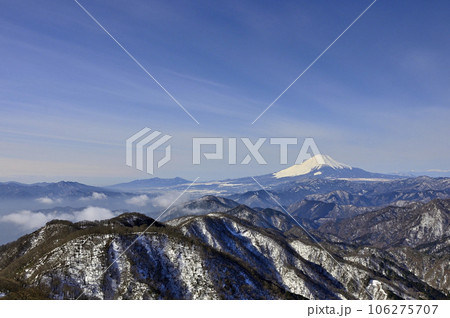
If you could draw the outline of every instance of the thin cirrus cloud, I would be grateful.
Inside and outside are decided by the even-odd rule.
[[[105,208],[90,206],[80,211],[70,212],[71,213],[55,211],[47,213],[25,210],[5,215],[0,217],[0,223],[7,223],[15,225],[19,227],[23,230],[32,230],[43,226],[48,222],[55,219],[66,220],[73,222],[86,221],[92,221],[108,219],[112,218],[116,216],[111,210]]]

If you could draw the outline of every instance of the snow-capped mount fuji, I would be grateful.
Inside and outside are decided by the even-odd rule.
[[[299,164],[297,164],[273,174],[275,178],[293,177],[312,173],[315,175],[321,175],[322,173],[320,170],[327,167],[334,169],[332,170],[345,169],[352,170],[352,167],[348,165],[339,162],[327,155],[317,155]]]
[[[363,179],[389,179],[398,178],[398,176],[389,175],[369,172],[362,169],[353,167],[349,165],[338,162],[329,156],[319,154],[321,155],[316,155],[300,164],[297,164],[283,170],[273,173],[272,176],[277,179],[294,177],[317,178],[340,178]]]

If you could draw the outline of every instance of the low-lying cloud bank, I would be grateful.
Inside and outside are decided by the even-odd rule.
[[[16,225],[25,230],[32,230],[43,226],[48,222],[55,219],[66,220],[74,222],[77,222],[85,220],[89,221],[102,220],[112,218],[116,216],[111,210],[99,207],[90,206],[79,211],[69,212],[61,212],[56,210],[48,213],[36,212],[25,210],[5,215],[0,217],[0,223],[8,223]]]
[[[108,198],[108,196],[107,195],[103,193],[93,192],[91,196],[85,197],[80,198],[80,200],[84,201],[93,200],[104,200]]]
[[[125,202],[128,204],[134,205],[136,206],[143,207],[147,205],[149,203],[150,199],[147,195],[143,194],[144,195],[139,195],[126,200]]]
[[[182,193],[178,191],[172,191],[165,193],[156,197],[151,200],[151,203],[156,207],[164,209],[169,207],[173,205],[178,205],[185,202],[190,200],[191,198],[189,194],[185,193],[180,197]]]
[[[52,204],[61,202],[61,199],[52,199],[48,197],[40,197],[42,198],[37,198],[36,201],[43,204]]]

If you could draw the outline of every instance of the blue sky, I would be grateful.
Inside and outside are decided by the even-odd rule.
[[[450,169],[449,50],[449,3],[445,1],[379,0],[255,124],[251,123],[372,1],[96,1],[80,0],[81,4],[143,64],[199,121],[199,126],[183,112],[73,1],[2,1],[0,13],[0,179],[28,182],[68,179],[97,184],[105,184],[150,176],[125,166],[124,141],[145,126],[173,135],[173,161],[158,171],[156,176],[212,179],[263,174],[284,168],[274,162],[278,148],[265,149],[271,161],[268,165],[227,166],[225,162],[210,162],[200,167],[191,167],[190,141],[193,136],[230,137],[314,137],[320,150],[338,160],[367,170],[383,172],[436,169]]]

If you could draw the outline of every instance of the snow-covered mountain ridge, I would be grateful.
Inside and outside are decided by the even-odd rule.
[[[419,237],[414,229],[405,234],[407,238],[415,237],[415,245],[400,245],[386,249],[370,245],[355,246],[346,240],[321,237],[320,232],[313,232],[321,241],[320,247],[294,222],[289,222],[288,216],[279,211],[269,209],[258,211],[242,205],[222,213],[183,217],[163,224],[141,214],[128,213],[107,221],[73,223],[66,221],[53,221],[37,231],[14,242],[0,247],[0,293],[6,294],[6,298],[97,299],[351,299],[446,299],[450,297],[448,271],[448,255],[445,251],[449,243],[445,236],[448,231],[448,222],[443,219],[439,226],[445,226],[446,230]],[[422,207],[418,204],[417,213],[449,215],[450,202],[436,201]],[[390,222],[397,223],[410,215],[399,210],[391,216]],[[345,233],[339,232],[334,234],[345,239]],[[429,239],[438,240],[439,244],[430,244]],[[423,221],[419,225],[436,226]],[[142,233],[150,224],[154,224],[147,232]],[[428,260],[426,267],[419,260]],[[439,249],[429,249],[437,245]]]

